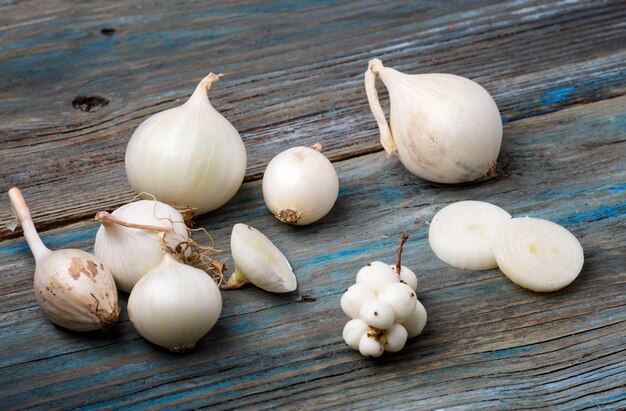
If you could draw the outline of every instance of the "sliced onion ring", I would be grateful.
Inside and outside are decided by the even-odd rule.
[[[570,284],[579,274],[583,266],[584,256],[581,244],[573,234],[563,227],[548,220],[526,217],[513,219],[502,224],[496,232],[494,253],[500,270],[513,282],[525,288],[539,292],[549,292],[558,290]]]
[[[441,260],[455,267],[471,270],[486,270],[496,268],[497,264],[493,252],[493,242],[496,230],[500,224],[511,219],[511,215],[501,208],[489,203],[480,201],[461,201],[449,205],[437,212],[430,223],[429,234],[429,242],[432,249]]]

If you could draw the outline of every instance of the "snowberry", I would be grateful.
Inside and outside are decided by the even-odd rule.
[[[362,336],[371,330],[371,329],[363,320],[359,319],[352,319],[344,326],[343,333],[343,338],[346,343],[350,347],[355,350],[359,350],[360,341]]]
[[[385,351],[392,352],[399,352],[404,346],[407,340],[408,336],[407,331],[401,324],[395,323],[385,332],[386,338],[386,342],[384,347]]]
[[[385,286],[389,284],[399,282],[399,277],[388,264],[376,261],[367,265],[360,270],[359,271],[356,278],[356,284],[365,286],[371,289],[372,291],[377,292]]]
[[[352,349],[359,350],[363,356],[372,357],[379,357],[384,351],[393,352],[399,352],[404,346],[407,339],[420,334],[426,323],[426,311],[416,297],[417,279],[414,272],[401,264],[401,255],[404,242],[408,239],[408,235],[404,234],[398,248],[396,265],[391,266],[378,261],[367,265],[357,272],[356,284],[349,287],[341,298],[341,306],[343,310],[351,319],[345,326],[343,330],[343,339]]]
[[[390,305],[380,300],[370,300],[363,304],[360,311],[360,318],[371,326],[380,329],[388,329],[395,321],[395,317],[394,312]]]
[[[354,284],[348,288],[341,298],[341,306],[345,314],[352,318],[359,318],[359,313],[362,306],[365,302],[376,299],[376,294],[369,288],[360,284]]]
[[[425,309],[423,305],[418,300],[416,304],[414,312],[402,323],[406,329],[408,333],[408,338],[415,337],[421,333],[427,321],[427,314]]]
[[[368,357],[379,357],[384,351],[384,345],[380,342],[375,334],[371,333],[365,333],[361,338],[359,342],[359,350],[362,355]]]
[[[402,283],[394,283],[386,286],[379,292],[378,299],[388,304],[393,310],[396,322],[401,322],[408,318],[415,310],[417,299],[414,290],[406,284]]]
[[[405,266],[401,266],[400,273],[400,281],[403,282],[409,286],[415,291],[417,288],[418,283],[417,278],[414,272]],[[396,265],[389,266],[395,271],[396,269]]]

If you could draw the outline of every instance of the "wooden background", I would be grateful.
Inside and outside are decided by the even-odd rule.
[[[0,8],[0,408],[187,408],[240,409],[511,408],[612,409],[626,406],[626,261],[625,257],[626,3],[622,1],[509,1],[329,2],[312,0],[295,2],[196,2],[174,7],[147,1],[70,4],[62,1],[1,2]],[[212,233],[230,266],[229,237],[233,224],[243,221],[264,231],[290,259],[300,283],[297,292],[279,296],[250,287],[224,293],[224,309],[217,325],[189,355],[174,355],[141,339],[131,326],[125,309],[128,296],[121,294],[122,317],[113,330],[83,334],[70,332],[50,324],[37,306],[32,289],[34,261],[13,219],[6,192],[14,184],[22,188],[45,243],[53,249],[78,248],[91,251],[97,224],[92,218],[97,210],[112,210],[134,196],[124,175],[124,149],[133,130],[151,114],[181,104],[208,71],[225,73],[210,93],[211,102],[239,129],[250,157],[245,184],[224,208],[198,218],[198,224]],[[411,73],[448,72],[475,79],[493,95],[504,117],[504,139],[496,176],[481,184],[442,186],[419,180],[381,152],[376,124],[370,112],[363,87],[363,73],[374,56],[397,69]],[[435,258],[427,243],[428,220],[447,203],[468,199],[491,201],[517,216],[527,215],[553,220],[571,230],[583,244],[586,260],[581,276],[564,291],[540,295],[515,286],[497,270],[476,273],[453,268]],[[399,353],[368,360],[346,347],[340,335],[346,320],[338,299],[364,264],[376,260],[393,262],[396,243],[405,229],[411,235],[402,261],[418,273],[418,296],[430,315],[425,331]],[[340,198],[330,215],[310,227],[283,226],[264,208],[259,181],[266,163],[282,149],[321,142],[340,174]],[[87,113],[72,106],[77,96],[98,96],[103,103]],[[388,99],[379,82],[381,101]],[[305,293],[316,301],[301,301]]]

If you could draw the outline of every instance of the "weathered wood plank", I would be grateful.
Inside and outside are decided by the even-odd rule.
[[[235,222],[247,222],[263,230],[286,253],[299,279],[299,292],[278,296],[250,288],[224,293],[224,312],[216,327],[189,356],[171,355],[139,338],[125,315],[112,331],[84,335],[63,331],[46,320],[36,306],[30,283],[34,264],[20,238],[0,243],[0,347],[0,402],[7,407],[77,407],[113,409],[121,406],[193,408],[206,405],[216,409],[295,407],[376,408],[403,407],[425,409],[448,407],[497,408],[625,406],[626,287],[624,221],[626,210],[623,162],[626,96],[507,123],[501,163],[496,177],[483,183],[451,187],[422,182],[380,152],[335,163],[343,186],[335,209],[318,224],[306,227],[282,226],[264,207],[258,181],[246,183],[230,205],[197,221],[212,232],[219,246],[227,248],[230,229]],[[427,243],[427,222],[444,204],[465,199],[479,199],[496,203],[514,214],[547,218],[564,225],[580,239],[587,259],[580,277],[566,289],[549,295],[531,293],[512,284],[499,271],[471,272],[451,268],[435,258]],[[406,229],[412,236],[405,249],[404,261],[419,273],[418,295],[430,314],[425,334],[410,342],[403,352],[368,361],[344,346],[340,334],[345,321],[338,300],[361,266],[372,260],[392,261],[398,235]],[[96,225],[87,221],[44,234],[44,241],[55,247],[91,248]],[[313,303],[300,302],[297,295],[307,293],[317,299]]]
[[[476,79],[492,92],[507,122],[580,103],[608,98],[624,94],[624,20],[626,9],[618,2],[595,1],[538,3],[527,1],[501,3],[481,2],[419,2],[410,5],[388,2],[329,3],[312,1],[295,5],[251,6],[241,2],[209,7],[200,3],[178,8],[155,5],[129,6],[121,1],[94,7],[56,3],[41,10],[29,3],[0,5],[4,21],[0,60],[0,80],[4,85],[0,108],[0,201],[5,202],[8,187],[20,185],[33,203],[33,214],[46,229],[90,217],[99,209],[109,209],[123,203],[131,193],[123,172],[123,152],[133,129],[150,114],[180,103],[208,70],[221,70],[228,74],[212,95],[213,102],[241,132],[249,152],[248,179],[257,179],[272,155],[292,145],[322,142],[333,161],[379,150],[376,127],[367,107],[361,79],[367,60],[376,56],[407,72],[449,71]],[[96,113],[84,113],[71,108],[71,101],[78,95],[102,95],[111,102]],[[0,238],[15,236],[4,226],[13,219],[9,208],[0,210]],[[117,28],[113,36],[100,35],[101,27]]]

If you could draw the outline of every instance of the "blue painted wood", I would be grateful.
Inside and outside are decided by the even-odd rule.
[[[623,163],[626,97],[619,97],[508,123],[496,177],[479,184],[446,187],[416,179],[394,159],[379,152],[335,162],[341,184],[340,197],[332,213],[313,226],[294,227],[281,224],[264,208],[259,180],[246,183],[228,206],[200,218],[197,224],[210,230],[229,265],[228,239],[233,223],[246,222],[262,230],[284,251],[299,279],[298,291],[285,295],[272,294],[250,287],[224,293],[224,311],[215,328],[187,355],[173,355],[143,340],[133,329],[125,313],[127,295],[121,297],[123,311],[119,324],[110,331],[86,334],[69,332],[52,325],[37,307],[31,286],[34,263],[20,238],[0,242],[0,402],[4,408],[72,408],[99,409],[192,408],[396,408],[429,409],[455,407],[512,409],[538,407],[577,409],[589,407],[619,408],[625,406],[626,288],[624,221],[626,172]],[[497,204],[517,216],[527,215],[550,219],[564,225],[578,237],[585,251],[585,265],[579,278],[567,288],[553,294],[538,294],[516,287],[497,270],[473,272],[456,269],[438,260],[429,248],[427,239],[428,223],[436,211],[447,204],[464,199],[484,200]],[[373,360],[363,358],[343,344],[340,332],[346,320],[338,304],[341,295],[363,265],[374,260],[393,261],[399,234],[406,230],[412,235],[402,261],[418,273],[418,295],[430,316],[424,334],[409,342],[403,351]],[[43,233],[44,242],[54,248],[73,247],[91,250],[96,222],[87,220]],[[302,293],[315,297],[314,303],[299,300]]]

